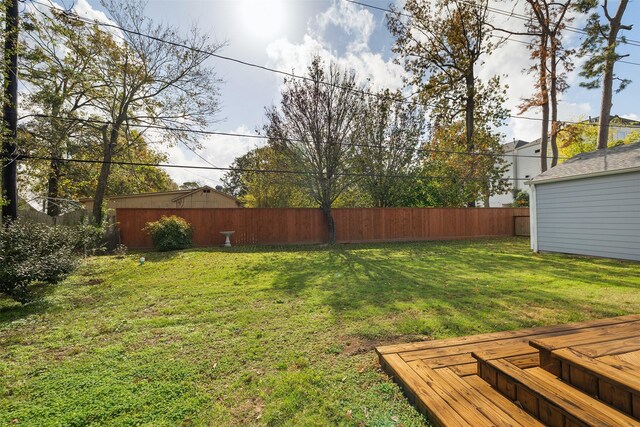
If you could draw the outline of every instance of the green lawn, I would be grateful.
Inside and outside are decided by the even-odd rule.
[[[41,290],[41,300],[26,306],[0,299],[0,425],[38,426],[131,425],[168,426],[212,425],[329,425],[414,426],[426,423],[379,368],[373,348],[378,345],[584,320],[640,312],[640,263],[530,253],[526,239],[499,240],[339,246],[335,248],[245,248],[197,250],[165,254],[145,253],[147,264],[138,266],[138,255],[89,258],[75,274],[60,285]]]

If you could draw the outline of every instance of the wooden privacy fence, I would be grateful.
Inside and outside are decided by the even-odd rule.
[[[158,220],[162,216],[178,215],[193,225],[194,229],[193,241],[196,246],[212,246],[224,244],[224,239],[220,231],[236,231],[231,240],[233,245],[304,244],[327,243],[326,221],[320,209],[302,208],[261,208],[255,209],[233,208],[207,209],[123,209],[116,209],[116,220],[119,225],[121,242],[131,248],[147,248],[153,246],[150,237],[142,230],[147,222]],[[432,240],[508,236],[514,236],[514,217],[529,215],[528,208],[346,208],[333,210],[336,227],[336,240],[342,243]]]

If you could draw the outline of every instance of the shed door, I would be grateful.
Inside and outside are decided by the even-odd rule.
[[[536,186],[536,197],[538,236],[538,249],[542,251],[560,252],[635,260],[640,260],[640,173],[635,172],[551,183],[541,183]]]

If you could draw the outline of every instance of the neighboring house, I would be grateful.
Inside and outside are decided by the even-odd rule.
[[[511,206],[514,201],[514,197],[519,191],[523,190],[528,191],[527,181],[532,178],[538,175],[542,172],[540,159],[541,143],[540,138],[531,142],[517,140],[503,145],[504,155],[508,168],[505,172],[504,177],[510,180],[512,190],[505,193],[492,196],[489,201],[491,207]],[[615,124],[610,125],[613,130],[613,136],[615,140],[623,139],[634,131],[638,131],[640,122],[622,118],[618,116],[613,116],[611,120],[615,120]],[[585,122],[597,124],[599,120],[598,117],[593,118],[589,117]],[[551,148],[549,143],[547,155],[549,166],[551,162]]]
[[[530,142],[517,140],[503,145],[504,153],[504,158],[508,167],[503,176],[508,179],[511,186],[511,190],[505,193],[495,195],[490,197],[489,202],[491,207],[511,206],[514,201],[514,195],[523,190],[529,191],[526,181],[541,173],[540,158],[540,139]]]
[[[634,260],[640,260],[640,142],[578,155],[534,178],[531,182],[531,214],[530,218],[531,232],[531,246],[534,251],[558,252]]]
[[[216,189],[206,186],[193,189],[164,192],[146,193],[107,197],[106,204],[107,210],[112,210],[118,208],[218,208],[234,208],[241,207],[240,203],[236,198]],[[93,199],[89,198],[80,199],[89,213],[93,207]]]

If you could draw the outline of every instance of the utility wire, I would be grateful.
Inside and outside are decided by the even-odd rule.
[[[203,130],[179,128],[147,124],[135,125],[134,126],[152,129],[199,134],[208,135],[225,136],[266,140],[277,140],[299,142],[304,142],[300,139],[271,137],[260,134],[246,134],[226,132],[209,131]],[[477,156],[484,156],[497,157],[506,156],[520,158],[540,158],[536,155],[510,154],[483,151],[473,152],[425,148],[407,148],[402,150],[407,152],[412,151],[417,152],[451,154]],[[96,119],[84,119],[78,118],[60,117],[59,120],[66,120],[105,125],[111,124],[110,122]],[[354,147],[369,148],[383,147],[379,145],[343,142],[341,145]],[[20,120],[30,117],[45,118],[54,118],[53,116],[42,114],[32,114],[21,117]],[[200,155],[189,145],[185,144],[189,150],[208,163],[210,162]],[[559,159],[569,159],[564,157],[559,157]],[[536,120],[536,118],[531,117],[530,120]],[[422,143],[427,143],[423,140]]]
[[[497,8],[487,5],[486,10],[496,14],[515,18],[529,22],[533,19],[526,15],[520,14],[515,12]],[[412,15],[405,13],[369,4],[355,0],[343,0],[343,1],[376,10],[412,18]],[[565,30],[583,35],[589,34],[584,29],[566,25]],[[618,38],[617,41],[632,46],[636,46],[640,47],[640,41],[625,38],[624,40]],[[460,0],[463,3],[471,5],[476,5],[473,2]]]
[[[413,17],[408,14],[377,6],[372,5],[355,0],[343,0],[343,1],[375,10],[384,12],[388,14],[395,14],[411,18]],[[524,15],[516,14],[516,13],[490,7],[486,9],[495,13],[499,12],[504,15],[526,20],[528,21],[531,19]],[[507,37],[503,37],[495,35],[491,36],[500,38],[504,41],[512,41],[528,45],[529,43],[524,41],[511,39]],[[583,30],[567,26],[564,28],[569,31],[579,33],[583,35],[588,34]],[[622,63],[630,65],[640,66],[640,63],[623,60],[618,60],[617,63]],[[626,44],[640,47],[640,42],[626,39],[625,45]],[[587,57],[593,57],[593,55],[587,55]],[[471,4],[468,1],[463,3]],[[621,42],[623,40],[617,40]]]
[[[168,168],[227,171],[295,175],[302,175],[307,176],[314,175],[313,172],[293,170],[240,168],[187,165],[163,163],[154,163],[123,161],[111,161],[87,159],[70,159],[42,156],[22,155],[19,159],[50,161],[96,164],[103,164],[133,166],[150,166]],[[443,175],[423,175],[389,174],[358,173],[345,172],[332,174],[335,177],[367,177],[419,179],[446,179],[463,181],[468,180],[486,182],[488,178],[474,177],[464,177],[460,178]],[[508,178],[502,177],[497,180],[506,181],[528,181],[530,178]]]
[[[118,25],[86,19],[79,16],[67,13],[68,17],[85,23],[94,24],[119,30],[131,34],[152,39],[161,42],[211,56],[216,58],[234,62],[244,65],[307,81],[315,81],[308,77],[267,67],[197,48],[185,44],[167,40],[137,31],[124,28]],[[221,135],[237,137],[266,139],[267,137],[263,135],[251,135],[209,131],[193,129],[184,129],[165,126],[143,125],[148,128],[171,131],[184,132],[213,135]],[[504,155],[497,153],[487,153],[483,152],[475,153],[452,151],[425,149],[416,149],[416,151],[441,152],[451,154],[485,155],[497,157]],[[380,95],[326,82],[320,82],[323,84],[343,89],[347,89],[364,95],[380,97]],[[398,13],[388,9],[375,6],[354,0],[343,0],[355,4],[389,13]],[[542,121],[540,118],[529,117],[510,115],[509,118]],[[52,5],[46,4],[36,0],[30,0],[32,3],[41,5],[50,9],[57,9]],[[597,123],[584,123],[564,121],[559,121],[560,123],[571,124],[585,124],[599,126]],[[371,148],[372,146],[365,144],[348,144],[351,145]],[[510,157],[529,157],[536,158],[539,156],[513,155]],[[500,9],[490,8],[505,13],[515,16],[517,15]],[[196,152],[193,148],[186,146],[202,159],[210,163]],[[522,41],[506,38],[504,39],[522,43],[527,43]],[[408,98],[403,98],[399,101],[408,102]],[[44,117],[44,115],[31,115],[38,117]],[[37,12],[44,13],[36,7]],[[640,65],[637,63],[630,63],[634,65]],[[102,124],[108,124],[108,122],[102,122]]]
[[[73,19],[86,23],[117,29],[121,31],[161,42],[211,56],[216,58],[234,62],[247,66],[256,68],[290,77],[315,82],[311,78],[256,64],[230,57],[221,55],[214,52],[196,48],[188,45],[167,40],[132,30],[127,29],[117,25],[83,18],[77,15],[68,14],[67,16]],[[381,95],[333,84],[328,82],[320,82],[324,85],[337,88],[350,90],[365,95],[370,96],[381,97]],[[343,0],[345,1],[374,9],[391,13],[395,13],[392,10],[370,5],[354,0]],[[400,98],[391,98],[393,102],[411,103],[410,99],[415,95],[415,93],[409,96]],[[514,115],[510,115],[509,118],[543,121],[539,118],[526,117]],[[37,0],[29,0],[30,2],[44,6],[50,9],[58,9],[53,6],[43,3]],[[557,121],[562,123],[577,124],[577,122],[561,121]],[[207,133],[207,131],[202,131],[190,130],[189,132]],[[640,65],[640,63],[635,63],[626,61],[624,62],[633,65]],[[45,13],[36,8],[35,8],[39,13]],[[599,124],[592,123],[591,125],[599,126]],[[527,42],[517,41],[523,44]],[[502,11],[506,14],[511,12]]]
[[[141,37],[143,37],[173,46],[189,50],[197,53],[207,55],[219,59],[266,71],[293,78],[315,83],[348,91],[362,95],[405,102],[408,102],[410,97],[390,97],[348,86],[340,85],[328,82],[315,80],[309,77],[261,65],[247,61],[216,53],[213,51],[202,49],[182,43],[165,39],[122,27],[118,25],[81,17],[71,11],[66,11],[65,16],[71,19],[81,22],[119,30],[123,32]],[[43,3],[37,0],[28,0],[32,3],[44,6],[50,9],[58,9],[53,6]],[[43,14],[36,6],[34,9]]]

